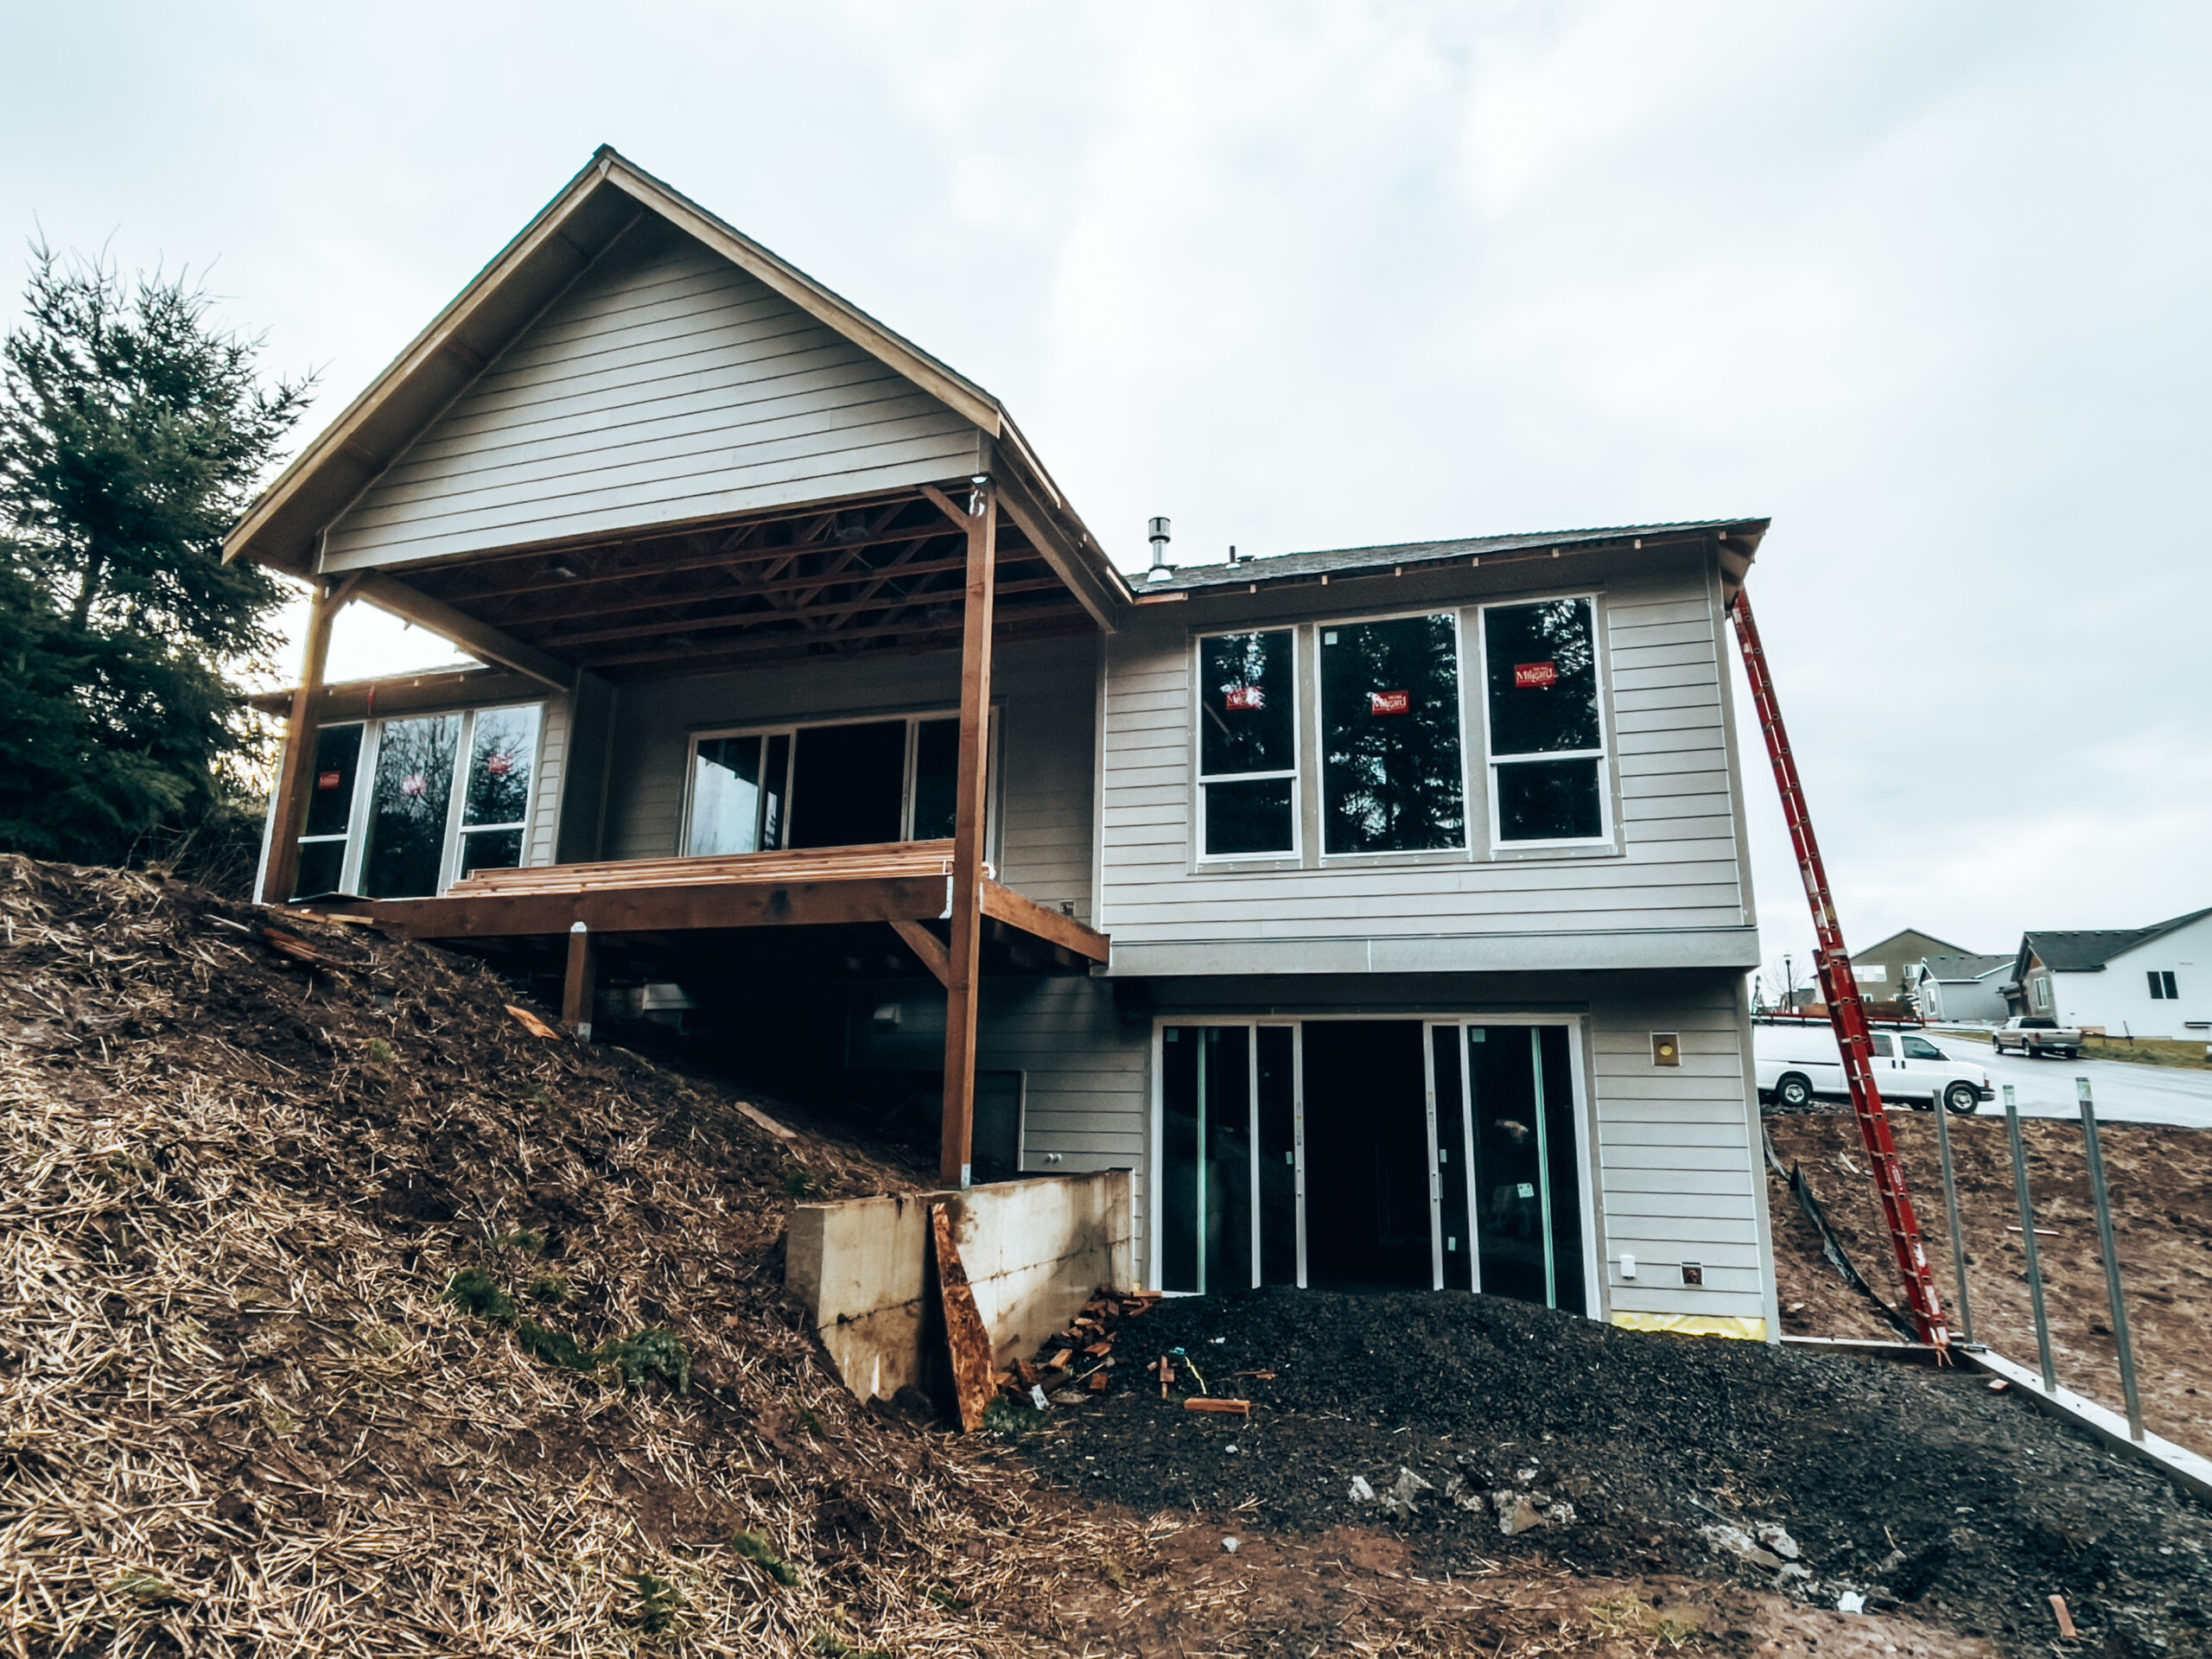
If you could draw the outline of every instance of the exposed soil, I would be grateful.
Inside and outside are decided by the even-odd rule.
[[[1614,1333],[1574,1322],[1471,1339],[1405,1319],[1322,1329],[1323,1300],[1255,1313],[1224,1348],[1281,1352],[1286,1319],[1317,1374],[1375,1378],[1239,1426],[1196,1420],[1123,1385],[1103,1408],[1052,1414],[1050,1435],[1004,1444],[853,1404],[782,1300],[782,1237],[795,1201],[916,1185],[926,1169],[829,1121],[747,1096],[795,1133],[777,1136],[726,1083],[622,1052],[534,1037],[507,1007],[517,994],[474,963],[360,929],[271,918],[172,880],[5,860],[0,874],[0,1617],[21,1653],[948,1654],[1928,1654],[1980,1652],[1947,1621],[1973,1612],[1939,1572],[1909,1601],[1928,1517],[1916,1512],[1872,1580],[1923,1620],[1812,1609],[1733,1556],[1708,1563],[1698,1498],[1742,1519],[1784,1515],[1822,1588],[1860,1567],[1878,1523],[1825,1497],[1798,1521],[1782,1472],[1866,1455],[1853,1424],[1914,1379],[1814,1365],[1826,1393],[1769,1422],[1763,1352]],[[2163,1624],[2179,1654],[2198,1538],[2114,1469],[2066,1462],[2065,1493],[2026,1533],[2046,1573],[2099,1637]],[[1578,1520],[1503,1537],[1496,1521],[1421,1493],[1403,1514],[1328,1498],[1356,1467],[1386,1494],[1402,1464],[1447,1481],[1483,1444],[1473,1388],[1497,1391],[1483,1481],[1577,1505]],[[2018,1523],[2010,1466],[1977,1449],[2003,1409],[1944,1384],[1933,1418],[1977,1513],[1952,1520],[1975,1562],[1984,1510]],[[1133,1471],[1119,1484],[1065,1473],[1085,1435],[1151,1414],[1154,1434],[1112,1455]],[[1240,1493],[1236,1479],[1303,1453],[1341,1461],[1300,1516],[1298,1482]],[[2115,1515],[2176,1539],[2163,1585],[2111,1533]],[[1661,1433],[1700,1447],[1670,1509]],[[1514,1440],[1554,1433],[1524,1484]],[[1363,1401],[1418,1404],[1402,1436]],[[1699,1355],[1689,1370],[1639,1370],[1676,1351]],[[1147,1335],[1205,1312],[1172,1308]]]
[[[2043,1649],[2055,1630],[2046,1597],[2062,1593],[2088,1638],[2113,1654],[2204,1651],[2212,1615],[2212,1518],[2157,1478],[1987,1387],[1982,1376],[1722,1341],[1630,1332],[1506,1300],[1442,1294],[1261,1291],[1169,1302],[1119,1328],[1116,1386],[1095,1402],[1055,1408],[1028,1453],[1040,1471],[1087,1496],[1135,1504],[1166,1503],[1274,1537],[1377,1522],[1402,1535],[1430,1577],[1538,1559],[1612,1576],[1643,1571],[1721,1577],[1833,1607],[1848,1592],[2017,1652]],[[1249,1420],[1188,1410],[1193,1359],[1210,1394],[1249,1399]],[[1142,1368],[1183,1347],[1170,1400]]]
[[[1809,1615],[1774,1594],[1669,1580],[1580,1576],[1536,1556],[1432,1579],[1405,1539],[1365,1527],[1222,1551],[1219,1533],[1142,1496],[1129,1508],[1039,1489],[1018,1451],[852,1402],[781,1298],[783,1226],[798,1198],[912,1186],[925,1172],[830,1122],[751,1095],[792,1137],[762,1128],[728,1084],[622,1052],[533,1037],[507,1008],[517,994],[473,962],[359,930],[271,917],[171,880],[4,860],[0,878],[0,1588],[9,1650],[25,1654],[976,1655],[1370,1653],[1501,1656],[1916,1652],[1889,1620]]]
[[[2158,1434],[2212,1456],[2212,1350],[2205,1327],[2212,1313],[2212,1135],[2199,1129],[2125,1124],[2100,1124],[2145,1423]],[[2056,1368],[2061,1383],[2118,1410],[2123,1402],[2080,1124],[2065,1120],[2021,1120]],[[2001,1113],[1949,1120],[1976,1338],[2014,1362],[2034,1368],[2037,1352],[2007,1135]],[[1900,1294],[1853,1117],[1845,1110],[1767,1116],[1765,1122],[1783,1166],[1800,1166],[1859,1271],[1890,1300]],[[1769,1193],[1784,1327],[1791,1334],[1891,1338],[1895,1332],[1836,1276],[1786,1184],[1770,1172]],[[1891,1111],[1891,1121],[1939,1288],[1948,1306],[1956,1299],[1935,1122],[1929,1114]]]

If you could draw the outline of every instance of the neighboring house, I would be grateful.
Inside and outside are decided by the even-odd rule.
[[[2190,1039],[2212,1030],[2212,909],[2203,909],[2139,930],[2031,931],[2024,935],[2003,992],[2010,1014],[2052,1016],[2064,1025],[2142,1038]]]
[[[1931,955],[1965,955],[1964,948],[1907,927],[1852,957],[1853,971],[1864,997],[1876,1002],[1898,1002],[1911,988],[1913,966]]]
[[[1931,1021],[2004,1021],[2010,1011],[2002,990],[2014,963],[2012,957],[1957,954],[1928,957],[1905,970],[1921,1018]]]
[[[1135,1169],[1141,1276],[1173,1292],[1274,1283],[1474,1287],[1629,1324],[1771,1333],[1776,1318],[1745,983],[1758,960],[1723,617],[1767,526],[1755,518],[1363,548],[1122,576],[995,398],[610,151],[603,151],[254,505],[226,550],[312,582],[318,597],[264,867],[267,895],[316,897],[540,977],[580,1028],[601,1007],[670,1008],[843,1078],[943,1080],[946,1175]],[[321,684],[330,614],[359,597],[446,634],[492,666],[370,685]]]

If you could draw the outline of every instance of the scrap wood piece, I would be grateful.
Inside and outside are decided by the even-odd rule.
[[[2066,1599],[2063,1595],[2052,1594],[2047,1599],[2058,1624],[2062,1639],[2069,1641],[2079,1639],[2079,1632],[2071,1618]]]
[[[742,1116],[774,1135],[787,1141],[796,1141],[798,1137],[797,1132],[782,1124],[748,1102],[741,1100],[733,1103],[735,1108]]]
[[[1103,1357],[1112,1351],[1114,1344],[1111,1338],[1107,1338],[1088,1344],[1082,1351],[1094,1357]]]
[[[279,955],[307,965],[327,968],[343,968],[349,965],[327,956],[307,940],[295,934],[273,927],[263,927],[258,937],[267,947]]]
[[[985,1412],[994,1393],[994,1349],[952,1234],[950,1214],[946,1205],[936,1204],[930,1206],[941,1299],[951,1362],[956,1397],[963,1433],[982,1428]]]
[[[1254,1370],[1233,1372],[1232,1376],[1271,1381],[1276,1380],[1277,1373],[1271,1370]]]
[[[531,1034],[540,1038],[558,1040],[563,1038],[563,1033],[531,1011],[518,1005],[505,1005],[506,1011]]]
[[[1190,1411],[1249,1416],[1251,1408],[1250,1402],[1239,1399],[1195,1396],[1185,1399],[1184,1408]]]

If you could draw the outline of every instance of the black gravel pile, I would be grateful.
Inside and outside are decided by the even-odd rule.
[[[1344,1524],[1385,1525],[1411,1536],[1436,1571],[1537,1551],[1592,1572],[1688,1571],[1722,1574],[1833,1606],[1847,1596],[2043,1652],[2056,1632],[2047,1597],[2062,1594],[2088,1642],[2113,1655],[2212,1653],[2212,1515],[2159,1478],[1970,1373],[1771,1349],[1761,1344],[1630,1332],[1499,1299],[1421,1294],[1352,1294],[1271,1290],[1172,1301],[1119,1326],[1115,1388],[1095,1402],[1055,1411],[1029,1448],[1046,1477],[1099,1500],[1205,1512],[1235,1529],[1313,1531]],[[1185,1410],[1193,1361],[1210,1393],[1251,1401],[1249,1419]],[[1166,1402],[1143,1367],[1179,1346],[1178,1387]]]

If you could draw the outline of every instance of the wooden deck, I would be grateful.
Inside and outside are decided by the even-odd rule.
[[[950,918],[955,842],[944,840],[736,855],[556,865],[476,873],[435,898],[356,901],[351,911],[412,938],[462,940],[555,937],[571,933],[579,923],[591,935],[667,934],[721,929],[880,923],[891,926],[940,977],[946,944],[926,925]],[[1108,937],[993,880],[987,868],[980,895],[983,917],[1081,963],[1105,963],[1110,949]]]

